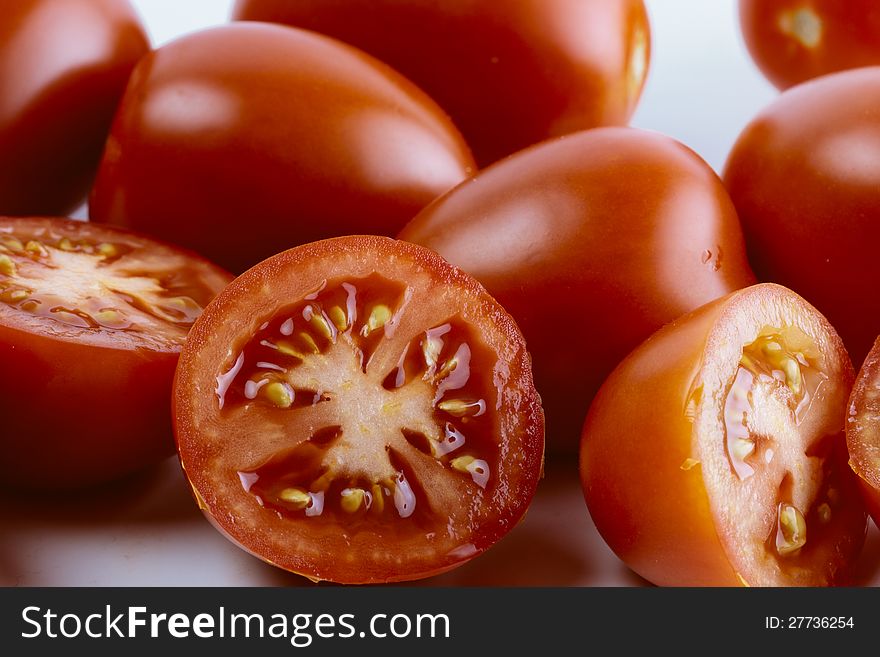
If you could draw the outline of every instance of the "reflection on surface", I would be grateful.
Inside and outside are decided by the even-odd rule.
[[[0,585],[47,586],[105,585],[146,586],[308,586],[308,580],[267,565],[234,546],[211,527],[193,502],[175,458],[126,481],[75,494],[23,495],[8,491],[0,492]],[[443,575],[412,584],[426,586],[642,586],[648,584],[625,567],[601,541],[586,511],[574,463],[550,463],[527,518],[488,552],[465,565]],[[856,584],[880,585],[880,533],[872,526],[857,574]]]

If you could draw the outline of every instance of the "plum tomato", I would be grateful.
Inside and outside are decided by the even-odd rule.
[[[198,503],[215,526],[243,548],[270,563],[313,579],[355,584],[410,580],[446,571],[480,554],[515,526],[528,508],[543,468],[543,414],[532,381],[528,352],[516,324],[475,280],[451,266],[428,249],[382,237],[356,236],[327,240],[289,250],[261,263],[237,279],[207,309],[196,323],[181,356],[174,387],[176,434],[181,462]]]
[[[3,2],[0,11],[0,215],[65,214],[73,210],[85,199],[97,168],[114,113],[135,63],[149,50],[149,43],[135,11],[127,0],[17,0]]]
[[[588,403],[607,375],[631,350],[661,326],[704,303],[754,283],[735,211],[718,177],[695,153],[668,137],[628,128],[603,128],[569,136],[534,147],[488,169],[427,208],[404,229],[399,238],[427,246],[480,280],[520,324],[533,355],[535,376],[548,419],[548,449],[575,452]]]
[[[879,337],[859,372],[850,401],[847,428],[847,441],[850,457],[850,464],[857,475],[866,505],[875,523],[880,527],[880,339]]]
[[[144,231],[192,249],[237,272],[285,249],[322,238],[357,233],[394,234],[426,204],[467,177],[476,167],[458,131],[431,99],[391,69],[347,45],[305,31],[273,25],[240,23],[185,36],[145,57],[135,70],[112,129],[91,199],[91,219]]]
[[[842,342],[824,318],[796,294],[779,286],[763,283],[708,304],[664,327],[635,350],[610,376],[595,399],[585,423],[581,448],[581,474],[587,505],[600,533],[617,555],[640,575],[659,585],[817,586],[845,583],[865,538],[866,519],[853,474],[847,465],[844,418],[854,373]]]
[[[647,75],[650,56],[650,27],[643,0],[520,0],[511,3],[492,0],[460,0],[455,3],[418,0],[239,0],[233,14],[238,19],[279,22],[324,33],[356,46],[390,64],[426,91],[449,113],[470,144],[481,167],[547,138],[597,126],[626,124],[637,106]]]
[[[767,78],[781,90],[813,78],[847,69],[880,64],[880,5],[874,0],[739,0],[740,20],[745,42],[753,58]]]
[[[880,330],[880,299],[875,290],[880,271],[876,250],[880,232],[880,66],[833,74],[789,90],[756,117],[743,131],[730,154],[723,177],[742,222],[750,260],[759,278],[789,287],[816,305],[841,335],[856,366],[861,363]]]
[[[171,246],[115,228],[50,218],[0,218],[0,469],[0,485],[31,489],[60,489],[88,485],[116,478],[174,453],[170,407],[172,381],[178,355],[189,328],[204,306],[231,280],[231,276],[201,258]]]

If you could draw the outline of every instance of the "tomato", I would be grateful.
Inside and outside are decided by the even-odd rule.
[[[739,291],[705,306],[663,328],[632,353],[606,381],[592,405],[584,427],[581,449],[581,474],[587,505],[599,531],[618,556],[640,575],[661,586],[800,585],[812,586],[845,583],[865,538],[866,518],[847,460],[843,421],[854,372],[842,343],[828,322],[801,298],[783,287],[766,284]]]
[[[0,13],[0,214],[64,214],[75,209],[85,198],[95,173],[115,109],[134,65],[150,48],[135,11],[127,0],[17,0],[3,3]]]
[[[430,94],[448,112],[467,139],[482,166],[549,137],[598,126],[626,124],[636,107],[647,75],[650,53],[650,27],[643,0],[520,0],[514,3],[489,0],[466,0],[453,3],[422,0],[239,0],[234,11],[234,18],[280,22],[324,33],[352,44],[390,64]]]
[[[169,401],[176,360],[190,326],[205,305],[232,277],[202,259],[171,246],[117,229],[58,219],[38,218],[1,218],[0,223],[0,418],[0,483],[17,488],[60,489],[91,484],[119,477],[174,453]]]
[[[477,282],[424,248],[380,237],[344,237],[298,247],[259,264],[232,283],[197,320],[178,366],[174,391],[176,432],[181,462],[200,506],[214,524],[237,544],[270,563],[316,580],[358,583],[410,580],[446,571],[483,552],[516,525],[531,501],[543,466],[543,414],[531,378],[529,357],[517,325]]]
[[[279,26],[238,24],[186,36],[149,55],[138,65],[116,118],[91,199],[92,220],[138,229],[184,245],[238,272],[272,254],[316,239],[354,233],[394,234],[426,204],[465,178],[476,166],[458,132],[429,98],[390,69],[353,49],[322,36]]]
[[[875,523],[880,527],[880,339],[878,339],[858,375],[849,404],[849,420],[847,424],[847,441],[850,457],[850,464],[857,476],[866,505]]]
[[[873,0],[739,0],[740,18],[744,37],[750,53],[767,78],[781,90],[812,78],[847,69],[880,64],[880,5]]]
[[[604,128],[565,137],[533,148],[493,166],[428,207],[406,227],[399,237],[431,248],[481,281],[517,320],[533,353],[536,381],[547,412],[551,448],[575,452],[587,406],[604,379],[624,356],[660,326],[705,303],[755,281],[746,261],[737,215],[719,179],[697,155],[671,138],[629,128]]]
[[[739,137],[728,160],[723,177],[743,223],[750,260],[760,278],[788,286],[805,297],[827,316],[844,340],[855,363],[861,362],[880,330],[880,300],[873,285],[880,275],[880,261],[875,253],[880,236],[880,166],[880,67],[836,74],[803,85],[784,94],[754,119]]]

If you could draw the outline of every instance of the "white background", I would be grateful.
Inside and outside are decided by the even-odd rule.
[[[92,492],[48,498],[0,498],[0,584],[57,585],[217,585],[302,584],[306,581],[266,565],[234,547],[210,527],[192,502],[175,461],[170,461],[129,481]],[[652,20],[654,54],[648,86],[633,124],[669,134],[695,149],[719,172],[734,139],[753,115],[776,96],[775,90],[760,76],[746,53],[739,34],[735,0],[647,0]],[[600,539],[588,516],[574,467],[550,467],[525,522],[485,555],[447,575],[422,582],[431,585],[628,585],[644,583],[617,560]],[[232,2],[223,0],[134,0],[151,32],[155,46],[186,32],[226,22]],[[858,583],[880,584],[880,537],[873,529],[858,574]]]

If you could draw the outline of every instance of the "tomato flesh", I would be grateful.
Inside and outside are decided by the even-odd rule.
[[[864,501],[875,523],[880,527],[880,421],[880,342],[879,338],[865,361],[857,378],[849,404],[849,420],[847,424],[847,440],[850,456],[850,464],[858,478]]]
[[[252,269],[228,289],[197,323],[179,368],[175,390],[177,434],[182,464],[209,517],[239,544],[271,563],[312,578],[354,583],[412,579],[448,570],[485,550],[512,527],[528,505],[540,474],[543,449],[543,420],[522,338],[512,321],[479,285],[425,249],[387,239],[355,237],[330,240],[288,251]]]
[[[0,219],[0,349],[4,370],[0,390],[0,410],[4,417],[0,463],[0,481],[11,485],[44,488],[73,487],[111,479],[167,456],[173,450],[167,401],[177,355],[192,323],[204,307],[232,277],[194,255],[125,231],[58,219]]]
[[[692,312],[656,333],[618,367],[600,391],[585,423],[580,467],[588,506],[603,537],[627,564],[647,579],[663,585],[825,585],[845,583],[865,536],[865,517],[854,479],[849,471],[843,429],[846,400],[852,380],[852,367],[840,340],[821,315],[788,290],[774,285],[760,285],[735,293]]]

